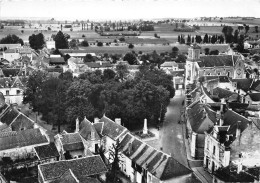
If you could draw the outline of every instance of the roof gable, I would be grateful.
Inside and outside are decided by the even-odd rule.
[[[87,140],[92,140],[91,137],[91,131],[93,131],[95,135],[95,140],[100,140],[100,138],[94,126],[91,122],[86,119],[85,119],[81,122],[80,126],[80,130],[79,132],[82,137],[86,140],[89,141]]]
[[[55,179],[61,177],[64,173],[70,169],[73,173],[77,179],[85,178],[89,176],[96,175],[107,172],[107,169],[104,163],[99,155],[94,155],[96,156],[92,156],[81,158],[69,160],[64,160],[56,162],[48,163],[39,165],[39,168],[43,176],[43,180],[46,181]]]
[[[64,150],[66,151],[77,150],[82,150],[84,149],[84,145],[79,133],[64,133],[60,135],[60,139]]]

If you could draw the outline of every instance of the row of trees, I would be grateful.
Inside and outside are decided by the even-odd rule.
[[[99,69],[93,72],[87,72],[80,75],[79,78],[73,78],[71,73],[68,72],[61,74],[59,78],[47,77],[46,72],[36,71],[29,77],[26,90],[24,93],[24,102],[32,105],[34,111],[37,111],[43,114],[43,119],[52,124],[59,126],[66,123],[74,127],[75,120],[78,116],[81,121],[85,117],[93,120],[94,117],[100,117],[104,114],[112,119],[118,117],[122,118],[125,126],[130,127],[143,123],[143,119],[147,118],[149,122],[158,122],[158,119],[164,116],[170,98],[174,96],[174,90],[171,76],[167,75],[164,71],[154,69],[148,65],[144,65],[140,66],[140,70],[132,80],[126,80],[129,72],[126,65],[118,65],[115,72],[109,69],[104,70],[103,74]]]
[[[22,39],[17,36],[13,34],[10,34],[0,40],[0,44],[19,44],[24,45],[24,43]]]
[[[211,43],[213,44],[218,43],[223,44],[224,42],[224,37],[221,35],[214,35],[210,36],[207,34],[205,34],[205,35],[202,39],[201,35],[198,35],[194,36],[188,35],[186,41],[185,39],[185,35],[178,35],[178,42],[181,44],[183,44],[200,43],[198,44],[203,43]]]

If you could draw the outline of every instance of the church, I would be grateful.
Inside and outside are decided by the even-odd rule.
[[[242,55],[200,55],[201,49],[201,47],[196,44],[193,44],[188,50],[188,57],[186,61],[185,70],[185,85],[192,84],[196,83],[196,82],[200,77],[205,76],[211,75],[212,76],[227,76],[233,79],[236,79],[245,78],[245,76],[244,59]]]

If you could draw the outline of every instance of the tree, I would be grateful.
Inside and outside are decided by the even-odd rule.
[[[249,25],[246,25],[245,28],[245,33],[247,34],[250,28]]]
[[[217,50],[213,50],[211,51],[210,51],[209,55],[218,55],[219,53],[219,51]]]
[[[210,49],[209,48],[205,48],[204,51],[205,51],[205,55],[209,55],[209,51]]]
[[[88,62],[93,62],[94,61],[94,57],[90,54],[86,54],[86,55],[83,60],[85,63]]]
[[[44,35],[41,33],[37,34],[36,35],[34,34],[30,36],[29,37],[29,41],[30,47],[34,49],[34,50],[38,50],[43,48],[45,44]]]
[[[113,70],[109,69],[105,69],[103,73],[104,80],[107,81],[105,80],[110,80],[115,78],[116,74]]]
[[[131,42],[128,47],[129,49],[133,49],[134,47],[134,46]]]
[[[125,38],[124,37],[120,37],[122,38],[119,38],[120,43],[121,42],[125,42]]]
[[[123,59],[125,61],[129,61],[127,62],[131,65],[135,65],[137,62],[135,55],[132,53],[129,53],[125,54],[125,55]]]
[[[179,51],[178,47],[173,47],[172,50],[172,57],[175,58],[177,57]]]
[[[75,39],[72,39],[69,43],[69,47],[72,49],[78,49],[78,47],[79,41]]]
[[[191,43],[191,39],[190,35],[188,35],[187,40],[187,44],[190,44]]]
[[[119,164],[121,160],[119,159],[123,157],[122,156],[120,152],[120,147],[119,140],[117,140],[115,144],[113,142],[112,146],[113,147],[109,149],[109,160],[113,162],[112,163],[111,170],[108,172],[107,176],[108,180],[114,183],[118,182],[117,181],[117,174],[120,169]]]
[[[89,45],[88,41],[86,40],[85,40],[81,42],[81,46],[86,47],[90,46]]]
[[[103,45],[103,43],[99,41],[97,44],[97,46],[102,47]]]
[[[255,32],[258,33],[258,26],[255,26]]]
[[[67,49],[69,48],[68,39],[68,35],[62,33],[64,32],[60,31],[54,36],[54,38],[56,49]]]
[[[209,42],[208,37],[208,35],[206,33],[203,39],[203,43],[208,43]]]
[[[202,41],[202,39],[200,35],[196,35],[195,39],[196,43],[201,43]]]
[[[116,66],[116,71],[117,75],[121,81],[125,80],[127,75],[129,74],[129,72],[128,68],[126,64],[121,64],[121,63],[117,65]]]
[[[234,43],[238,43],[238,37],[239,33],[238,30],[235,30],[234,35]]]
[[[224,26],[222,30],[222,32],[224,35],[227,43],[231,43],[233,41],[233,37],[232,32],[233,34],[233,28],[230,26]]]
[[[17,44],[21,43],[19,44],[24,45],[24,43],[22,39],[17,36],[13,34],[12,35],[10,34],[0,40],[0,44],[16,44],[19,43]]]

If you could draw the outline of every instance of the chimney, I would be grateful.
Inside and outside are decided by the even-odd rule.
[[[76,133],[79,132],[79,119],[77,117],[76,122],[76,127],[75,131]]]
[[[224,105],[225,104],[221,103],[220,110],[220,114],[224,113],[223,112]]]
[[[147,119],[144,119],[144,125],[143,130],[143,134],[147,134],[148,132],[147,123]]]
[[[91,132],[91,139],[92,141],[95,140],[95,132],[93,128],[94,128],[92,125]]]
[[[244,103],[244,95],[242,95],[244,94],[240,95],[240,102],[243,103]]]
[[[99,122],[99,118],[95,117],[94,119],[94,123],[98,123]]]
[[[202,119],[206,118],[207,117],[207,113],[204,107],[203,109],[203,115]]]
[[[224,121],[221,115],[219,122],[219,126],[223,126]]]
[[[128,145],[128,153],[131,154],[132,149],[132,145],[131,141]]]
[[[115,118],[115,123],[119,125],[121,125],[121,118]]]
[[[100,65],[102,65],[102,61],[100,61]]]
[[[237,124],[236,134],[236,138],[238,141],[237,140],[238,144],[236,145],[240,145],[241,129],[241,121],[238,121]]]
[[[216,119],[219,120],[220,120],[221,116],[221,111],[218,110],[216,114]]]

